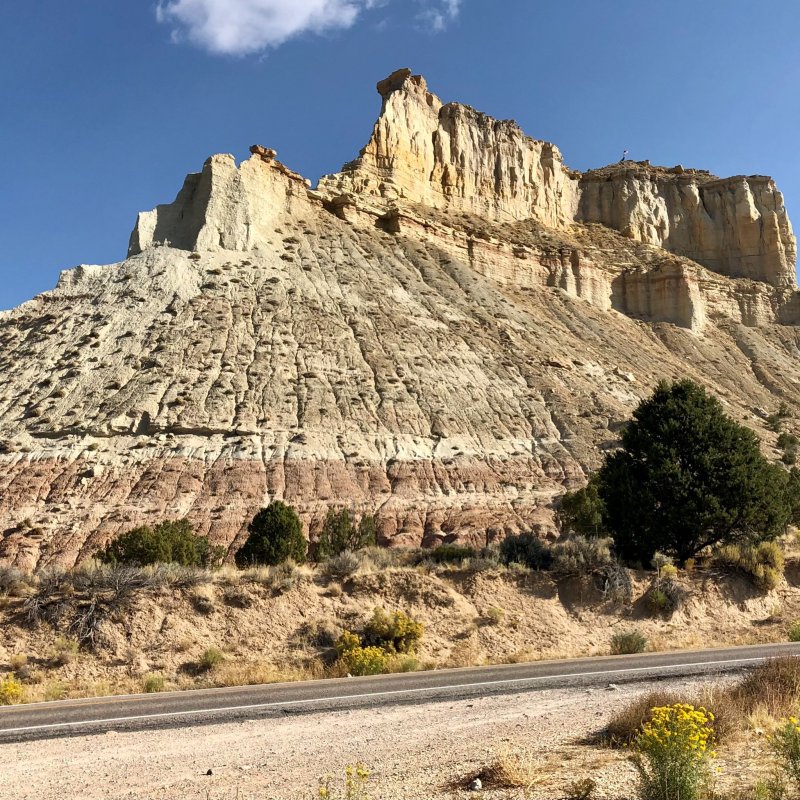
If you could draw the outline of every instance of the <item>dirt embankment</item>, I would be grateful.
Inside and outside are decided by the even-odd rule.
[[[331,674],[335,641],[344,630],[359,631],[374,609],[401,610],[424,623],[424,636],[415,661],[407,662],[406,668],[426,668],[608,654],[613,634],[638,629],[647,637],[650,650],[785,641],[787,625],[800,616],[800,565],[790,561],[782,585],[765,595],[743,576],[708,570],[682,573],[677,580],[680,597],[677,610],[670,614],[653,614],[645,600],[654,580],[652,573],[629,572],[631,594],[627,599],[608,597],[602,579],[591,577],[556,580],[548,573],[477,563],[454,566],[390,567],[362,559],[356,573],[335,577],[307,567],[240,572],[229,570],[212,573],[159,572],[142,585],[116,587],[106,578],[18,587],[0,606],[0,676],[12,672],[23,682],[26,700],[216,685],[258,683]],[[75,637],[86,640],[79,649]]]

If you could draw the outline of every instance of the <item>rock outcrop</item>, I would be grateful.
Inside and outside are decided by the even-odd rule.
[[[341,173],[324,177],[318,189],[332,196],[351,194],[391,201],[406,200],[437,209],[466,211],[497,221],[532,218],[550,226],[565,225],[575,217],[578,203],[578,175],[565,168],[559,149],[550,143],[535,140],[525,135],[515,122],[495,120],[465,105],[455,103],[443,104],[437,96],[429,92],[424,78],[404,68],[377,85],[384,104],[369,142],[355,161],[345,165]]]
[[[581,177],[564,169],[556,150],[463,106],[442,106],[420,80],[403,71],[380,85],[385,105],[373,138],[358,161],[313,189],[261,145],[239,166],[231,155],[213,156],[185,185],[174,202],[139,216],[126,261],[108,266],[83,266],[63,273],[58,286],[0,317],[0,559],[27,567],[74,563],[134,525],[185,516],[214,541],[236,549],[255,510],[276,497],[295,505],[312,537],[332,504],[377,514],[384,543],[429,545],[457,538],[480,543],[518,530],[552,531],[552,502],[567,488],[578,487],[616,441],[619,427],[658,380],[688,376],[713,388],[733,416],[758,430],[768,447],[776,442],[763,417],[782,403],[800,420],[800,297],[792,281],[793,237],[776,192],[766,185],[753,206],[762,216],[760,242],[773,242],[747,277],[729,277],[744,264],[745,230],[728,212],[706,216],[732,226],[716,240],[701,224],[706,257],[732,255],[707,266],[680,253],[678,230],[691,223],[664,201],[670,228],[649,227],[644,209],[685,179],[674,173],[631,186],[640,194],[630,215],[580,223],[600,173]],[[688,173],[709,210],[715,183],[708,175]],[[767,234],[768,192],[773,191],[776,235]],[[612,185],[630,170],[624,165],[602,173]]]
[[[694,170],[655,168],[646,163],[626,163],[587,173],[582,176],[579,218],[583,221],[601,223],[618,230],[630,238],[658,246],[691,259],[723,275],[748,278],[780,287],[795,288],[796,243],[781,193],[770,178],[761,176],[741,176],[720,180],[707,173]]]

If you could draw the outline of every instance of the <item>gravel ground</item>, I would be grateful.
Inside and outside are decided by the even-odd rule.
[[[472,797],[497,798],[524,797],[521,790],[487,790],[481,793],[463,791],[464,779],[490,764],[499,754],[527,750],[540,767],[532,798],[557,798],[573,780],[591,776],[597,782],[600,796],[619,799],[632,795],[634,773],[624,754],[588,745],[581,740],[601,728],[616,707],[653,688],[692,688],[696,682],[684,680],[638,684],[606,689],[553,690],[471,700],[294,716],[133,733],[123,732],[2,746],[1,800],[23,800],[136,798],[140,800],[288,800],[315,798],[319,778],[328,773],[341,777],[347,764],[362,760],[371,771],[371,795],[375,800]],[[746,760],[729,758],[745,773],[760,756],[751,746]]]

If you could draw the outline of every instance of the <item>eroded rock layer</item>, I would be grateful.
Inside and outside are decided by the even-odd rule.
[[[0,559],[27,567],[75,563],[121,531],[142,523],[187,516],[215,541],[236,548],[254,511],[275,497],[296,505],[311,536],[331,504],[377,514],[385,543],[418,544],[457,538],[481,543],[514,530],[552,530],[552,500],[577,485],[617,441],[619,427],[658,380],[688,376],[711,386],[733,416],[760,431],[768,448],[776,443],[764,420],[783,402],[798,416],[799,296],[780,263],[764,251],[761,279],[728,277],[678,253],[680,248],[643,227],[633,233],[609,218],[604,225],[575,222],[582,180],[558,165],[545,168],[547,146],[465,107],[443,107],[418,78],[400,72],[381,85],[385,108],[371,145],[342,175],[324,179],[316,191],[261,146],[238,167],[231,156],[215,156],[186,182],[175,202],[139,216],[124,263],[67,270],[54,290],[0,315],[0,531]]]

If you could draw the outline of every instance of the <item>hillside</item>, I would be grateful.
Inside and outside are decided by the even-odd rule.
[[[441,103],[419,77],[402,70],[378,85],[384,104],[371,139],[358,158],[313,188],[261,145],[239,166],[230,155],[216,155],[186,181],[175,201],[139,215],[125,262],[107,266],[81,266],[63,273],[56,288],[0,316],[0,560],[26,568],[73,565],[120,531],[142,523],[187,516],[216,543],[239,546],[254,511],[276,497],[295,505],[312,536],[331,504],[377,514],[383,543],[417,545],[458,538],[481,543],[514,530],[551,531],[553,499],[584,482],[640,399],[660,380],[688,376],[714,390],[732,416],[757,430],[772,456],[776,438],[766,419],[785,403],[788,430],[800,434],[800,301],[795,278],[796,244],[780,193],[768,177],[717,178],[701,171],[626,162],[582,175],[565,167],[556,146],[526,137],[512,121],[497,122],[467,106]]]

